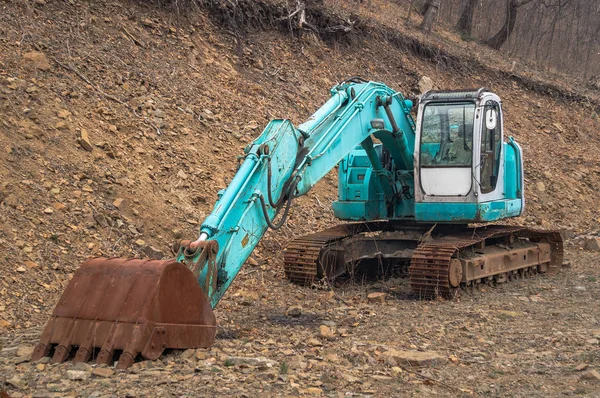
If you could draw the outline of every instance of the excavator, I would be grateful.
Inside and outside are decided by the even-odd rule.
[[[501,98],[489,90],[428,91],[419,97],[416,123],[411,114],[413,102],[384,84],[353,77],[333,86],[330,99],[306,121],[297,127],[286,119],[271,120],[260,136],[246,147],[244,160],[226,189],[219,191],[213,210],[201,224],[198,239],[176,242],[173,260],[93,258],[81,264],[59,300],[34,351],[33,361],[50,355],[53,362],[94,360],[101,364],[115,364],[123,370],[140,358],[156,360],[165,349],[199,348],[212,346],[216,331],[215,308],[268,228],[276,230],[286,223],[293,200],[305,194],[336,166],[338,174],[338,200],[331,204],[335,217],[348,222],[292,240],[284,251],[284,272],[291,282],[309,284],[319,280],[333,280],[356,272],[377,273],[399,272],[408,278],[415,297],[455,297],[459,291],[483,284],[502,283],[542,273],[558,273],[563,262],[563,242],[559,232],[493,223],[521,215],[525,208],[522,149],[512,137],[505,138]]]

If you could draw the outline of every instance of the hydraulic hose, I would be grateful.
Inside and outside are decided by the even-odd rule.
[[[291,204],[294,198],[293,191],[296,189],[297,183],[291,185],[290,189],[286,192],[287,200],[284,212],[280,220],[277,224],[273,224],[273,223],[269,216],[265,200],[263,194],[259,194],[259,200],[260,200],[264,218],[270,228],[274,230],[278,230],[282,227],[286,220],[290,210]],[[275,215],[276,217],[280,207],[278,207]],[[282,193],[281,199],[285,197]]]
[[[267,186],[268,200],[271,207],[275,208],[279,208],[282,204],[284,202],[285,198],[284,192],[287,192],[286,188],[289,183],[289,179],[284,185],[284,188],[281,195],[276,202],[273,201],[272,194],[272,180],[271,163],[271,159],[269,156],[267,159]]]

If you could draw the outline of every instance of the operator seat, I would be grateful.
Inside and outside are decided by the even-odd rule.
[[[452,143],[452,145],[448,153],[449,160],[449,164],[454,165],[470,165],[472,158],[472,137],[473,125],[467,125],[463,126],[459,126],[458,136]]]

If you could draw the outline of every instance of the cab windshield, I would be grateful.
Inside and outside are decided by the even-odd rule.
[[[473,128],[475,104],[471,102],[463,103],[431,103],[426,106],[423,113],[420,142],[420,166],[425,167],[468,167],[472,166]]]

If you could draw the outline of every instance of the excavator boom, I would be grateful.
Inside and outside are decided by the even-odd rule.
[[[372,133],[377,135],[390,149],[391,155],[407,172],[412,169],[412,154],[409,143],[414,143],[414,124],[410,115],[411,102],[381,83],[355,81],[343,83],[333,88],[331,98],[306,122],[295,128],[289,120],[274,120],[269,123],[261,135],[245,149],[246,157],[230,184],[221,192],[212,212],[201,225],[200,239],[193,244],[186,243],[180,247],[177,260],[194,269],[211,302],[211,306],[215,307],[246,260],[269,227],[276,229],[283,224],[294,198],[305,194],[349,153],[359,145],[373,151]],[[390,202],[395,194],[392,182],[374,154],[373,158],[382,174],[380,184],[387,188]],[[403,114],[401,128],[394,119],[386,115]],[[273,221],[278,213],[282,213],[279,222]],[[209,250],[215,251],[217,255],[208,254]],[[371,126],[373,119],[378,125]]]

